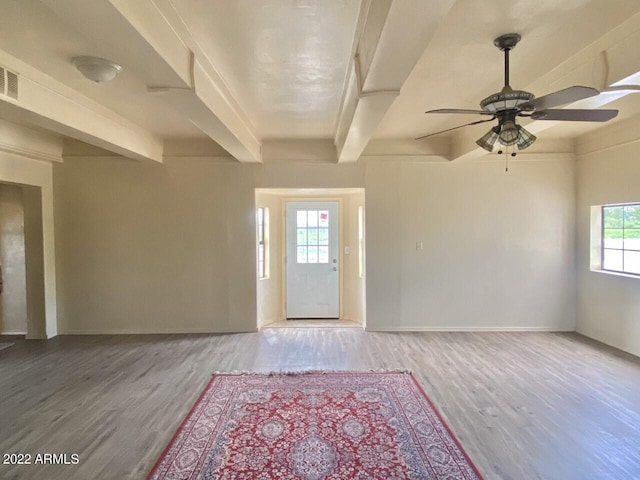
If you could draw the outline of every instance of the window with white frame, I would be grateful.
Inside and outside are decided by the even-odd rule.
[[[257,236],[258,278],[263,279],[269,277],[268,248],[268,238],[269,234],[268,227],[268,208],[260,207],[257,210]]]
[[[601,270],[636,275],[640,275],[640,203],[633,203],[629,204],[607,205],[601,206]]]

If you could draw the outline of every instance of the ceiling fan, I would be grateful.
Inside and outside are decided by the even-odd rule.
[[[517,117],[525,117],[534,120],[573,121],[605,122],[617,116],[619,110],[559,109],[552,108],[597,95],[599,91],[593,88],[581,86],[574,86],[537,98],[531,93],[520,90],[513,90],[509,81],[509,53],[522,38],[517,32],[499,36],[494,41],[494,45],[504,52],[505,62],[504,68],[505,84],[500,92],[490,95],[479,103],[482,110],[440,109],[424,112],[428,114],[476,114],[490,117],[417,138],[417,140],[472,125],[498,120],[498,124],[475,142],[490,153],[497,141],[504,146],[516,145],[520,151],[535,143],[536,137],[517,123]]]

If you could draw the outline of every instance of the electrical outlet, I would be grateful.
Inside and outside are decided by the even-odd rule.
[[[422,251],[423,249],[423,243],[422,241],[418,241],[417,243],[416,241],[416,251]]]

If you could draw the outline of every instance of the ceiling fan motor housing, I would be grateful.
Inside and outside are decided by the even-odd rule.
[[[499,93],[493,94],[487,97],[480,102],[481,109],[491,113],[495,113],[507,110],[516,109],[521,104],[529,102],[535,98],[533,94],[525,91],[519,90],[504,89]]]

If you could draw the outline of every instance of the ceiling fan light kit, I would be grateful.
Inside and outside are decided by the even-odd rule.
[[[479,146],[488,151],[491,152],[498,138],[500,131],[500,126],[494,127],[479,139],[476,142]]]
[[[518,125],[519,134],[518,139],[517,146],[519,150],[524,150],[536,141],[537,137],[529,132],[523,127]]]
[[[506,147],[517,145],[519,150],[524,150],[533,144],[538,138],[517,123],[517,117],[524,117],[533,120],[605,122],[617,116],[618,110],[606,110],[552,109],[554,107],[570,103],[600,94],[595,88],[574,86],[537,98],[530,92],[511,89],[509,75],[509,53],[522,38],[517,32],[498,36],[494,41],[494,45],[504,52],[504,86],[500,92],[490,95],[480,102],[481,110],[441,109],[428,111],[426,113],[478,114],[492,117],[420,137],[420,139],[468,126],[491,121],[497,119],[499,124],[476,141],[477,145],[491,153],[497,142]]]

